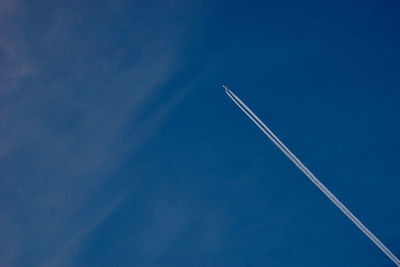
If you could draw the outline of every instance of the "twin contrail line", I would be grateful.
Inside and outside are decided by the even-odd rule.
[[[238,97],[224,85],[223,86],[226,93],[241,110],[254,122],[273,143],[296,165],[318,188],[341,210],[362,232],[384,252],[397,266],[400,266],[400,260],[377,238],[369,229],[365,227],[363,223],[348,210],[347,207],[342,204],[312,173],[274,134]]]

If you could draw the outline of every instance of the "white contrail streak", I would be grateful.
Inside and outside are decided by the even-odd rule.
[[[297,166],[318,188],[340,209],[361,231],[383,251],[397,266],[400,266],[400,260],[366,227],[327,189],[308,169],[274,134],[235,94],[231,91],[224,85],[223,86],[226,93],[241,110],[254,122],[275,145]]]

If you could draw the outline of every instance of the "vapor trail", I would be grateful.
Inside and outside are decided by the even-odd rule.
[[[398,258],[366,227],[327,189],[308,169],[276,136],[237,96],[225,86],[223,85],[226,93],[241,110],[254,122],[275,145],[297,166],[318,188],[340,209],[361,231],[384,252],[397,266],[400,266],[400,262]]]

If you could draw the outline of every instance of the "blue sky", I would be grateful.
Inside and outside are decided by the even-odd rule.
[[[278,2],[258,1],[45,1],[2,0],[0,4],[0,208],[0,266],[392,266],[390,260],[347,219],[251,122],[225,94],[221,86],[225,84],[237,94],[361,221],[396,254],[400,255],[400,175],[398,151],[400,147],[400,5],[395,1],[282,1]]]

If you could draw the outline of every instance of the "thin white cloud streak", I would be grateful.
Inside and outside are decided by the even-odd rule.
[[[134,188],[123,188],[119,193],[112,201],[97,214],[95,218],[91,218],[89,223],[85,226],[82,227],[71,236],[68,239],[54,256],[47,261],[42,263],[45,266],[71,266],[71,262],[82,247],[82,241],[95,230],[98,225],[111,215],[113,211],[117,209],[134,190]],[[167,117],[171,115],[182,100],[191,90],[190,86],[187,86],[180,89],[180,91],[173,95],[148,118],[130,138],[126,143],[126,147],[122,149],[120,153],[125,154],[132,150],[139,152],[141,147],[147,143],[145,142],[154,135],[157,129]]]
[[[13,18],[9,21],[3,18],[5,13],[0,9],[0,24],[8,25],[0,30],[0,50],[5,56],[7,64],[0,67],[0,155],[2,172],[0,196],[0,235],[6,248],[0,252],[0,266],[43,266],[47,265],[67,266],[79,249],[84,249],[83,240],[124,201],[129,192],[139,184],[139,180],[115,191],[107,191],[108,182],[114,178],[111,173],[118,170],[125,160],[133,158],[155,133],[163,121],[179,103],[179,92],[157,109],[147,112],[147,106],[160,102],[157,98],[167,82],[179,67],[180,47],[185,44],[172,37],[179,32],[179,28],[147,26],[145,31],[136,26],[131,33],[134,43],[128,48],[112,49],[112,56],[89,57],[85,53],[80,61],[66,55],[60,56],[70,68],[62,78],[54,78],[47,68],[53,65],[54,54],[58,54],[54,47],[62,50],[78,38],[73,30],[76,20],[88,11],[83,8],[66,21],[61,21],[48,30],[43,29],[39,46],[48,48],[49,53],[41,58],[36,57],[29,38],[24,36],[24,31],[16,21],[27,19],[22,14],[6,11]],[[99,19],[91,29],[92,38],[83,38],[96,49],[102,49],[105,44],[96,42],[96,36],[102,34],[101,23],[107,20]],[[125,59],[117,56],[136,49],[141,51],[134,61],[121,68]],[[37,76],[32,84],[27,82],[31,75],[20,70],[25,66],[34,66],[33,71]],[[74,123],[70,126],[62,114],[74,114]],[[51,46],[50,40],[66,40],[65,45]],[[28,148],[29,159],[21,159],[21,149]],[[64,9],[55,12],[56,16],[64,14]],[[147,19],[137,19],[139,23],[146,23]],[[147,45],[142,48],[136,39]],[[98,206],[99,201],[110,204]],[[75,54],[81,53],[79,49],[70,53]],[[22,171],[19,164],[25,164]],[[164,32],[172,32],[167,37]],[[61,113],[48,115],[57,111]]]
[[[400,266],[400,261],[378,238],[355,216],[313,175],[308,169],[275,135],[240,99],[231,91],[225,86],[223,86],[227,94],[240,109],[254,122],[275,145],[298,167],[330,200],[374,243],[398,266]]]

